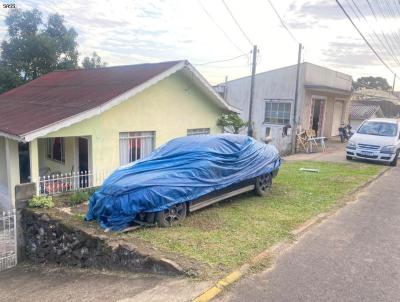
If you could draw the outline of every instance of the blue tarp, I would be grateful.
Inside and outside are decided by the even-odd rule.
[[[130,225],[138,213],[145,212],[154,212],[164,210],[174,204],[196,199],[208,193],[225,188],[229,186],[273,171],[279,168],[281,161],[278,151],[274,146],[265,144],[243,135],[223,134],[219,135],[199,136],[190,136],[174,139],[159,148],[143,159],[119,168],[105,180],[101,188],[95,192],[90,200],[88,212],[85,219],[90,220],[96,219],[103,228],[110,228],[114,230],[120,230]]]

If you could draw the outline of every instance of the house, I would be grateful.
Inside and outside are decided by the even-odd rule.
[[[300,68],[298,103],[297,109],[298,127],[304,129],[314,129],[318,136],[330,137],[339,135],[338,128],[348,115],[349,102],[351,94],[352,76],[343,73],[309,63],[301,63]],[[278,148],[281,153],[288,153],[291,149],[292,134],[290,129],[293,124],[294,108],[294,100],[296,84],[297,65],[285,67],[257,74],[255,80],[254,100],[252,118],[254,123],[255,135],[259,140],[271,136],[273,144]],[[242,110],[241,116],[244,120],[248,120],[251,77],[245,77],[220,84],[216,87],[216,91],[225,96],[228,102]]]
[[[367,105],[360,103],[352,103],[350,107],[350,115],[349,122],[350,120],[350,125],[353,130],[359,129],[358,128],[364,120],[374,118],[379,118],[384,117],[384,115],[379,105]]]
[[[14,206],[14,187],[18,184],[31,181],[36,183],[37,194],[51,194],[99,185],[104,178],[116,168],[144,157],[157,147],[176,137],[195,134],[221,133],[221,129],[216,124],[218,118],[221,114],[238,110],[225,102],[191,64],[186,61],[176,61],[150,64],[111,67],[88,70],[84,69],[52,72],[28,83],[0,95],[0,206],[7,208]]]
[[[380,97],[367,97],[362,99],[354,98],[352,99],[351,104],[357,105],[372,106],[379,106],[381,109],[384,116],[384,117],[391,118],[396,118],[400,116],[400,100],[384,98]]]

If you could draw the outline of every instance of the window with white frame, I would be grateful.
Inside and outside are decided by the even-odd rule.
[[[64,138],[58,137],[54,137],[56,138],[48,138],[47,141],[47,158],[56,161],[63,163],[65,163],[65,143]]]
[[[193,129],[187,129],[187,134],[188,136],[195,135],[209,135],[210,133],[210,128],[197,128]]]
[[[268,101],[266,102],[265,113],[265,118],[264,122],[270,124],[274,124],[285,125],[290,124],[291,106],[291,102],[272,101]]]
[[[120,164],[125,165],[129,163],[145,157],[149,155],[154,149],[155,143],[155,131],[143,131],[141,132],[121,132],[119,135],[120,157]]]

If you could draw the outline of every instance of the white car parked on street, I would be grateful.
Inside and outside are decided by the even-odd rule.
[[[353,159],[363,159],[388,163],[392,166],[396,166],[400,150],[400,140],[399,133],[400,125],[398,119],[381,118],[377,118],[364,121],[350,139],[346,148],[346,159],[350,160]]]

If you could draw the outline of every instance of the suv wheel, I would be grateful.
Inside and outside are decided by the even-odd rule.
[[[187,207],[185,202],[181,203],[179,203],[172,206],[170,208],[156,213],[155,218],[156,223],[161,227],[169,227],[184,220],[186,216],[187,211]]]

